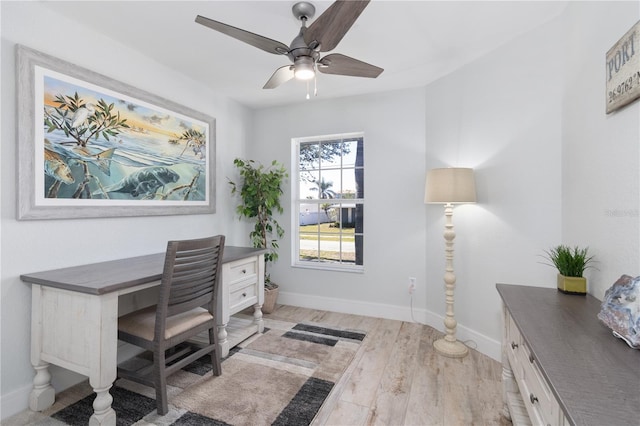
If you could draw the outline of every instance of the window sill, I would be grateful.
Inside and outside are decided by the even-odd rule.
[[[338,272],[355,273],[364,274],[364,266],[341,266],[336,264],[324,263],[304,262],[306,263],[293,263],[291,267],[302,269],[311,269]]]

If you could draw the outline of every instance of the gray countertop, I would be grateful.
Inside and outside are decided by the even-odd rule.
[[[499,294],[535,358],[567,418],[573,425],[615,426],[640,425],[640,350],[632,349],[621,340],[613,336],[611,330],[598,320],[597,315],[600,309],[601,302],[590,295],[583,296],[563,294],[554,288],[545,288],[497,284]]]
[[[160,279],[163,271],[165,252],[77,266],[20,275],[22,281],[30,283],[59,288],[67,290],[97,295],[113,292]],[[236,260],[265,253],[266,249],[260,249],[244,247],[225,246],[223,256],[223,264]]]

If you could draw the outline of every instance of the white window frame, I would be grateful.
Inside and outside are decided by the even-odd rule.
[[[299,159],[300,145],[303,143],[347,139],[360,139],[364,142],[364,132],[348,133],[295,138],[292,139],[291,180],[291,204],[292,208],[291,223],[291,244],[292,248],[291,257],[291,263],[292,267],[360,273],[364,273],[364,251],[363,254],[363,265],[357,265],[353,263],[304,261],[299,259],[300,247],[300,208],[301,204],[316,204],[320,205],[326,203],[327,199],[300,199],[300,192],[299,178],[300,174],[300,157]],[[355,203],[365,205],[364,198],[345,199],[350,204]],[[365,233],[363,228],[362,237],[362,250],[364,250],[364,237]],[[363,169],[367,168],[363,165]]]

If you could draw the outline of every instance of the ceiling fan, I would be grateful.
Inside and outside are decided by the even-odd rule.
[[[311,3],[304,1],[295,3],[292,8],[293,15],[302,22],[299,33],[293,40],[290,46],[275,40],[198,15],[195,20],[198,23],[270,53],[278,55],[285,55],[294,63],[277,69],[263,87],[265,89],[273,89],[294,78],[301,80],[309,80],[315,77],[317,71],[327,74],[374,78],[382,73],[383,69],[344,55],[335,53],[321,57],[321,52],[327,52],[334,49],[354,23],[371,0],[337,0],[307,28],[305,23],[315,15],[315,7]]]

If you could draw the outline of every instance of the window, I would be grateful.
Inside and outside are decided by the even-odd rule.
[[[292,190],[294,210],[292,217],[294,233],[292,233],[293,261],[294,266],[355,271],[362,271],[364,265],[363,240],[364,188],[364,140],[362,133],[293,139]]]

